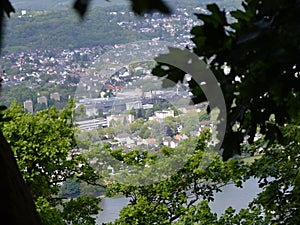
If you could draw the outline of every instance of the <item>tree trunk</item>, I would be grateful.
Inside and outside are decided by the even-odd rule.
[[[4,135],[0,132],[0,194],[1,195],[0,202],[0,225],[41,225],[41,221],[37,212],[33,201],[27,186],[26,185],[19,170],[13,153],[10,147],[3,136]]]

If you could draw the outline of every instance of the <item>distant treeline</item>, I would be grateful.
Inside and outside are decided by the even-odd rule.
[[[54,47],[74,48],[100,46],[131,42],[138,40],[149,39],[149,35],[136,32],[128,29],[122,28],[113,21],[113,15],[109,15],[107,8],[98,8],[90,12],[90,13],[84,21],[80,21],[77,15],[71,10],[66,11],[38,12],[27,12],[26,15],[15,14],[7,22],[5,32],[3,50],[11,52],[17,50],[22,50]]]

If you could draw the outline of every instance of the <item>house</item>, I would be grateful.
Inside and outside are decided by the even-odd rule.
[[[150,117],[149,116],[149,120],[162,120],[168,117],[174,117],[174,111],[172,110],[163,110],[161,111],[156,111],[154,116]]]
[[[167,146],[168,147],[169,147],[172,140],[172,138],[170,137],[164,137],[163,140],[163,145]]]
[[[179,141],[175,139],[173,139],[170,143],[170,148],[174,148],[178,146],[179,145]]]
[[[154,138],[148,138],[147,140],[146,138],[147,145],[155,145],[156,143],[156,139]]]

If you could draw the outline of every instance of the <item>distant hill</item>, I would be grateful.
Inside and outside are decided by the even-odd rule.
[[[5,33],[3,40],[3,52],[7,51],[12,52],[18,50],[35,49],[56,47],[69,48],[91,47],[96,46],[112,45],[120,43],[125,43],[152,38],[150,34],[143,34],[135,31],[120,27],[115,21],[115,17],[109,14],[108,12],[111,8],[98,7],[90,11],[89,15],[84,21],[80,21],[78,16],[72,10],[61,10],[49,12],[38,11],[34,12],[27,12],[27,14],[22,16],[20,13],[13,14],[11,18],[6,22]],[[113,9],[117,10],[126,9],[126,7],[120,6],[115,6]]]
[[[107,7],[95,7],[81,23],[78,17],[71,9],[72,0],[11,0],[14,5],[19,11],[12,15],[11,19],[7,20],[2,48],[6,51],[11,52],[18,50],[45,48],[52,47],[73,48],[112,45],[119,43],[125,43],[154,38],[162,35],[162,33],[142,33],[118,26],[115,16],[109,15],[109,11],[128,11],[128,7],[121,3],[129,2],[126,0],[110,0],[110,2],[103,0],[93,0],[94,4],[100,4],[107,5]],[[218,2],[222,8],[233,8],[240,5],[241,0],[218,0],[214,1],[210,0],[169,0],[169,5],[173,7],[183,7],[187,8],[189,12],[193,13],[195,8],[209,2]],[[134,19],[127,14],[120,21],[131,21]],[[27,15],[21,16],[20,9],[28,9]],[[29,11],[30,7],[41,10],[39,11]],[[108,7],[119,2],[121,5]],[[163,33],[164,37],[168,39],[168,34]],[[46,11],[51,9],[51,13]],[[23,5],[29,8],[21,7]]]
[[[47,10],[45,11],[54,10],[64,10],[72,8],[73,0],[11,0],[11,2],[17,11],[24,9],[27,10]],[[100,6],[104,7],[118,5],[124,5],[128,4],[128,0],[113,0],[109,1],[103,0],[93,0],[92,2],[92,6]]]
[[[23,9],[30,10],[47,10],[45,11],[54,10],[64,10],[72,8],[72,3],[73,5],[74,0],[11,0],[11,1],[14,6],[18,11]],[[200,5],[214,2],[226,7],[232,7],[239,6],[242,1],[243,0],[166,0],[167,3],[172,7],[176,7],[176,5],[181,4],[189,4]],[[108,7],[116,5],[129,5],[129,0],[112,0],[108,1],[104,0],[92,0],[92,7]]]

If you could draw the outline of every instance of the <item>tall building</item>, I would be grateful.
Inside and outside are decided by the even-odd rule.
[[[24,110],[25,108],[28,112],[33,113],[33,104],[32,100],[26,100],[23,104],[24,106]]]
[[[126,110],[139,109],[141,109],[143,107],[142,102],[143,101],[130,101],[132,102],[128,102],[124,103],[126,104]]]
[[[50,95],[50,99],[57,100],[55,101],[60,101],[60,94],[57,92],[52,93]]]
[[[37,103],[42,104],[44,103],[47,107],[48,105],[47,97],[45,96],[41,96],[37,98]]]

